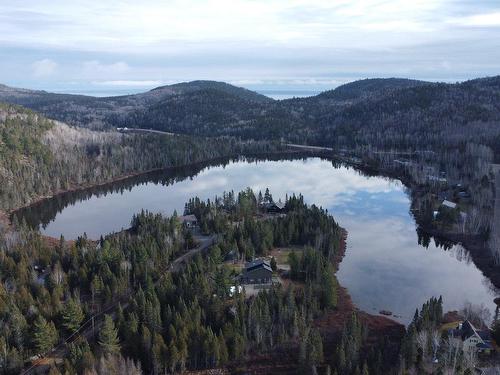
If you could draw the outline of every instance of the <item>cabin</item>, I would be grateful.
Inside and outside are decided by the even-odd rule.
[[[449,336],[453,338],[461,340],[463,344],[463,349],[468,352],[475,351],[476,353],[489,354],[493,351],[493,347],[491,339],[491,334],[488,329],[482,330],[476,329],[470,321],[467,320],[463,322],[459,322],[457,328],[449,330]]]
[[[197,219],[195,215],[189,214],[191,215],[186,215],[178,217],[179,222],[180,221],[182,225],[186,226],[188,228],[194,228],[198,226],[198,224]]]
[[[253,261],[246,264],[243,272],[240,278],[241,284],[269,284],[272,282],[272,278],[273,272],[270,263],[266,260],[262,259],[258,259]]]

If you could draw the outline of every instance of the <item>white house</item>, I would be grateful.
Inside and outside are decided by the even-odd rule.
[[[457,328],[449,331],[450,336],[457,339],[461,340],[463,344],[463,350],[468,352],[473,351],[480,353],[486,353],[488,354],[492,351],[493,347],[491,343],[491,335],[489,330],[479,330],[474,327],[471,322],[467,320],[462,323],[459,323]]]

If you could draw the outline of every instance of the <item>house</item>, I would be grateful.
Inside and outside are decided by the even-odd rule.
[[[285,203],[283,203],[280,201],[278,202],[272,202],[266,205],[266,209],[268,213],[281,213],[284,211],[285,207]]]
[[[246,264],[243,272],[240,278],[241,284],[268,284],[272,282],[272,276],[273,272],[269,262],[263,259],[258,259],[253,261]]]
[[[183,225],[187,227],[188,228],[192,228],[197,227],[198,224],[197,219],[195,215],[189,214],[191,215],[186,215],[178,217],[178,219],[181,223]]]
[[[451,209],[456,209],[457,205],[456,203],[449,201],[445,199],[442,203],[441,206],[444,207]]]
[[[468,352],[472,351],[476,351],[477,353],[490,354],[493,349],[490,332],[488,329],[484,330],[479,330],[474,327],[470,321],[466,320],[466,321],[458,323],[458,326],[456,328],[449,331],[449,335],[453,338],[462,340],[463,346],[463,350]]]

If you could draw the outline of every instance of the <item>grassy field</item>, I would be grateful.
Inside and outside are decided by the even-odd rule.
[[[287,247],[285,248],[276,248],[271,252],[270,256],[275,258],[277,265],[288,265],[288,257],[291,252],[295,252],[299,254],[305,249],[302,247]]]

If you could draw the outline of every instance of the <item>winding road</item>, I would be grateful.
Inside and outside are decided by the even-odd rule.
[[[118,128],[116,129],[118,132],[125,133],[131,133],[138,132],[159,134],[173,136],[178,135],[175,133],[168,132],[157,130],[152,129],[136,128]]]

